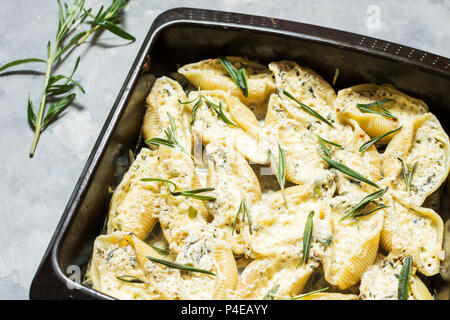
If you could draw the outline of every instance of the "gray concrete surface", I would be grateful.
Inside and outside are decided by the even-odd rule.
[[[30,160],[28,153],[33,134],[26,121],[26,107],[28,91],[37,105],[42,83],[42,65],[32,64],[15,70],[29,69],[34,71],[26,74],[16,73],[0,76],[0,180],[0,241],[1,245],[0,262],[0,299],[27,299],[30,283],[95,141],[126,75],[150,26],[157,15],[170,8],[184,6],[239,12],[273,17],[309,23],[358,33],[396,42],[444,56],[450,57],[450,1],[426,0],[389,1],[385,0],[350,0],[346,1],[306,0],[264,1],[257,0],[195,1],[155,1],[131,0],[125,11],[123,26],[138,39],[132,45],[107,32],[102,33],[95,45],[86,44],[76,50],[60,68],[61,72],[70,70],[77,55],[83,57],[75,78],[81,81],[87,94],[79,94],[75,106],[71,107],[62,118],[49,127],[42,135],[35,157]],[[10,60],[28,57],[44,57],[47,40],[53,40],[57,22],[56,0],[0,0],[0,65]],[[96,10],[103,3],[109,4],[110,0],[86,1]]]

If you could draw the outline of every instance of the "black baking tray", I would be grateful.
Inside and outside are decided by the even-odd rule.
[[[440,120],[446,131],[450,133],[450,123],[447,116],[450,112],[450,59],[405,46],[369,37],[317,26],[272,18],[225,12],[188,8],[176,8],[164,12],[155,19],[131,68],[84,168],[32,282],[30,292],[30,299],[113,299],[108,296],[79,284],[91,255],[94,239],[102,232],[107,214],[110,197],[109,187],[116,187],[127,166],[128,149],[135,150],[138,141],[145,108],[145,99],[155,78],[176,71],[180,65],[222,55],[240,55],[266,63],[278,60],[294,60],[315,70],[331,83],[336,69],[340,71],[335,87],[336,91],[352,85],[368,82],[393,84],[402,91],[424,100]],[[450,285],[440,277],[431,284],[438,287]],[[449,212],[441,207],[441,215],[448,218]]]

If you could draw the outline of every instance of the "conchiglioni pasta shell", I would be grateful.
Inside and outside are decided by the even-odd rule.
[[[244,58],[238,57],[226,57],[238,69],[245,67],[248,73],[247,82],[248,92],[248,96],[244,97],[243,93],[230,76],[226,69],[222,65],[218,59],[209,59],[186,65],[180,68],[178,72],[182,74],[197,87],[201,90],[220,90],[228,92],[232,95],[237,97],[243,102],[247,104],[253,104],[260,103],[266,100],[271,93],[275,91],[275,85],[268,69],[264,66]]]
[[[166,138],[164,130],[170,127],[170,122],[167,113],[171,115],[175,123],[178,139],[181,145],[187,152],[191,152],[191,135],[189,131],[190,113],[185,109],[185,105],[179,102],[187,101],[187,96],[179,83],[167,77],[163,76],[156,80],[146,100],[147,107],[142,127],[143,135],[145,139],[151,139],[157,137]]]
[[[215,260],[216,268],[216,286],[213,298],[221,300],[230,299],[232,296],[238,280],[238,272],[235,259],[233,253],[229,248],[222,245],[216,245],[214,256]]]
[[[141,181],[142,178],[154,176],[158,161],[156,153],[145,148],[143,148],[131,166],[114,192],[110,205],[107,228],[107,232],[111,233],[115,231],[131,232],[143,240],[148,235],[157,221],[157,216],[159,204],[159,182],[151,183],[145,183]]]
[[[437,274],[439,272],[440,262],[443,257],[442,244],[443,240],[444,226],[442,218],[433,210],[428,208],[414,207],[408,207],[403,201],[398,193],[392,192],[392,200],[388,202],[389,208],[385,208],[385,218],[380,238],[380,243],[383,249],[387,252],[391,252],[396,255],[405,256],[411,255],[413,258],[413,262],[419,272],[425,275],[430,276]],[[415,223],[416,220],[425,221],[419,224]],[[424,228],[433,229],[428,230]]]

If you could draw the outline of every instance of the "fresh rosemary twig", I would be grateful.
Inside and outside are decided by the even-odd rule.
[[[196,97],[196,98],[189,101],[184,101],[178,100],[179,103],[184,104],[188,104],[192,103],[196,101],[196,102],[192,110],[192,114],[191,127],[196,119],[196,113],[198,108],[203,100],[204,100],[208,107],[212,108],[213,110],[222,121],[229,125],[233,126],[238,127],[238,125],[228,118],[223,111],[222,103],[220,101],[218,105],[214,103],[202,95],[200,95]]]
[[[313,222],[314,211],[311,211],[308,216],[307,219],[304,230],[303,243],[303,250],[302,265],[305,265],[309,257],[309,253],[310,251],[312,238]]]
[[[408,170],[407,166],[405,165],[403,160],[400,158],[396,158],[401,162],[402,166],[402,175],[405,182],[406,187],[409,192],[410,188],[410,187],[412,179],[418,164],[418,161],[415,162],[412,167],[411,170]]]
[[[188,265],[180,264],[169,261],[158,259],[153,257],[147,256],[146,258],[153,262],[161,264],[170,267],[186,271],[202,273],[215,276],[213,272],[206,270],[189,266]]]
[[[370,194],[365,197],[352,209],[347,212],[341,220],[341,221],[351,217],[365,216],[383,208],[386,208],[387,206],[383,204],[375,202],[374,200],[379,199],[387,192],[388,188],[387,186],[385,189],[380,189]],[[378,207],[366,213],[359,214],[359,212],[369,204],[369,203],[373,203]]]
[[[413,259],[410,255],[403,260],[403,264],[399,275],[398,290],[398,300],[407,300],[408,298],[408,294],[410,283],[411,271],[412,267]]]
[[[246,79],[248,76],[247,72],[245,68],[241,68],[238,70],[235,68],[233,64],[224,57],[219,57],[218,59],[230,75],[231,77],[238,87],[242,92],[244,96],[244,97],[248,97],[248,92],[247,81]]]
[[[269,154],[270,160],[273,165],[277,165],[276,168],[276,177],[279,184],[285,205],[286,209],[288,207],[286,199],[284,192],[285,184],[286,171],[285,156],[285,152],[283,148],[278,144],[279,157],[278,162],[278,166],[276,160],[274,156],[273,155],[271,150],[269,150]]]
[[[321,158],[325,161],[332,167],[355,179],[362,181],[379,189],[381,188],[375,183],[360,174],[352,169],[341,163],[332,159],[320,155]]]
[[[241,222],[243,222],[245,221],[245,217],[247,217],[248,224],[249,226],[249,230],[250,234],[252,234],[252,230],[251,219],[250,213],[244,198],[242,198],[237,214],[236,214],[232,229],[232,236],[234,233],[236,228],[237,220],[240,212],[241,213],[242,211],[242,215]]]
[[[216,188],[210,187],[206,188],[194,189],[188,190],[176,191],[178,187],[177,186],[173,181],[165,179],[159,178],[155,178],[149,177],[151,178],[142,178],[141,181],[146,182],[157,181],[166,183],[166,185],[169,191],[172,196],[182,196],[200,200],[211,201],[215,201],[216,199],[215,197],[211,196],[199,195],[199,193],[201,193],[211,191],[215,189]],[[173,189],[170,187],[172,185]]]
[[[397,119],[384,105],[384,103],[395,101],[392,99],[383,99],[367,104],[357,104],[357,108],[361,111],[367,113],[371,113],[381,115],[388,118]],[[384,112],[375,111],[377,110],[372,110],[371,107],[373,107],[376,106],[380,107],[383,111]]]
[[[111,6],[107,9],[106,14],[99,14],[90,30],[80,32],[71,37],[67,44],[66,41],[78,25],[83,22],[86,17],[91,15],[91,9],[85,10],[85,0],[74,0],[71,5],[63,4],[58,0],[58,26],[54,43],[48,42],[46,48],[46,59],[32,58],[15,60],[5,64],[0,67],[0,72],[15,66],[23,64],[37,62],[46,64],[45,78],[39,106],[39,107],[36,115],[30,95],[28,95],[27,112],[28,121],[35,132],[29,154],[30,158],[34,156],[38,141],[41,133],[51,122],[55,121],[58,117],[72,102],[77,97],[75,93],[68,93],[77,86],[84,94],[84,90],[80,84],[72,78],[78,66],[80,58],[77,59],[72,72],[70,76],[52,73],[54,65],[62,55],[81,43],[89,37],[93,32],[101,27],[107,29],[120,36],[129,40],[134,40],[134,38],[119,27],[113,22],[117,20],[119,12],[126,4],[126,0],[113,0]],[[47,110],[46,105],[48,97],[58,98],[56,103],[50,105]],[[60,97],[58,96],[66,94],[66,96]]]
[[[365,151],[378,141],[390,134],[394,133],[398,131],[403,127],[401,126],[393,130],[389,131],[371,139],[363,144],[361,146],[359,150],[360,152],[364,152]]]
[[[333,124],[317,112],[310,107],[303,103],[299,101],[291,94],[285,90],[283,90],[284,95],[285,95],[292,100],[299,104],[302,109],[311,115],[324,122],[331,127],[334,128]]]
[[[89,13],[91,12],[86,12],[90,17],[94,19],[91,23],[91,28],[85,32],[85,34],[77,41],[77,45],[79,45],[85,41],[89,36],[100,28],[103,28],[115,34],[120,37],[134,42],[136,40],[135,37],[130,34],[116,24],[120,17],[120,11],[127,5],[127,0],[113,0],[110,6],[104,10],[104,6],[101,6],[98,12],[95,16]]]

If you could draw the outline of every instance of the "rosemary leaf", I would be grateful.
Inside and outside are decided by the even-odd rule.
[[[327,156],[331,158],[332,156],[331,150],[327,147],[323,139],[319,136],[318,137],[318,141],[323,151]]]
[[[121,275],[123,276],[118,276],[116,277],[117,279],[125,282],[134,283],[147,283],[147,282],[138,278],[134,276],[128,275]]]
[[[403,260],[403,264],[399,275],[398,290],[398,300],[407,300],[408,298],[408,294],[410,283],[411,271],[412,267],[413,259],[410,255]]]
[[[171,193],[175,191],[177,188],[177,186],[173,181],[165,179],[159,178],[142,178],[141,181],[146,182],[151,182],[155,181],[162,182],[166,183],[167,187]],[[172,185],[174,188],[172,191],[169,185]]]
[[[329,288],[330,287],[326,287],[321,289],[320,289],[303,294],[300,295],[295,297],[289,298],[291,300],[298,300],[314,294],[323,292],[328,290]]]
[[[409,192],[412,179],[417,167],[418,163],[418,161],[415,162],[411,170],[408,170],[407,166],[405,165],[403,160],[400,158],[396,158],[401,162],[402,166],[402,175],[407,189]]]
[[[379,189],[380,187],[375,183],[365,177],[352,169],[341,163],[332,159],[323,156],[319,156],[324,160],[332,167],[355,179],[359,180],[375,187]]]
[[[32,127],[34,129],[36,125],[36,115],[33,108],[33,103],[31,100],[30,93],[28,93],[28,98],[27,111],[27,115],[29,123]]]
[[[380,189],[370,194],[365,197],[352,209],[346,212],[344,216],[341,220],[341,221],[346,219],[350,217],[354,217],[358,215],[361,216],[370,214],[368,213],[364,214],[360,214],[360,211],[364,208],[371,202],[377,199],[380,199],[387,191],[389,187],[384,188],[386,189]],[[378,205],[378,209],[376,210],[371,210],[373,211],[369,212],[372,213],[384,207],[382,205]]]
[[[395,101],[392,99],[383,99],[367,104],[357,104],[357,108],[361,111],[367,113],[371,113],[381,115],[388,118],[397,119],[384,105],[384,103]],[[375,110],[373,110],[369,108],[376,106],[380,107],[383,111],[384,112],[380,112]]]
[[[0,67],[0,72],[2,72],[7,69],[18,65],[27,63],[38,62],[46,63],[47,61],[42,59],[36,58],[30,58],[26,59],[23,59],[15,60],[5,64],[4,65]]]
[[[382,134],[378,136],[373,138],[366,142],[362,145],[361,146],[359,150],[360,152],[364,152],[365,151],[378,141],[390,134],[394,133],[398,131],[403,127],[401,125],[400,127]]]
[[[317,112],[310,107],[303,103],[299,101],[288,92],[285,90],[283,90],[283,93],[289,98],[299,104],[302,109],[311,115],[324,122],[331,127],[334,128],[333,124]]]
[[[162,249],[156,246],[152,245],[149,246],[154,249],[159,255],[164,256],[168,255],[170,253],[169,250]]]
[[[185,271],[201,273],[216,276],[213,272],[206,270],[189,266],[188,265],[180,264],[169,261],[164,260],[155,258],[153,257],[147,256],[146,258],[153,262],[157,263],[173,268],[179,269]]]
[[[313,221],[314,211],[311,211],[309,214],[305,225],[303,239],[303,250],[302,265],[305,265],[309,257],[309,255],[311,244],[312,239]]]
[[[247,217],[247,219],[249,227],[249,233],[252,234],[251,218],[250,213],[244,198],[242,198],[240,205],[235,217],[232,229],[232,236],[234,233],[236,228],[237,222],[238,217],[240,213],[242,213],[242,217],[241,221],[244,222],[246,217]]]
[[[233,64],[224,57],[219,57],[218,59],[230,75],[231,77],[238,87],[242,92],[245,97],[248,97],[248,90],[247,83],[246,79],[247,75],[246,69],[242,68],[238,70],[235,68]]]
[[[285,182],[286,173],[285,156],[285,152],[283,148],[278,143],[278,150],[279,155],[278,164],[276,167],[276,177],[280,187],[286,208],[288,207],[284,192]],[[269,151],[269,155],[271,163],[276,165],[277,163],[274,156],[270,149]]]

